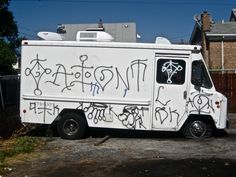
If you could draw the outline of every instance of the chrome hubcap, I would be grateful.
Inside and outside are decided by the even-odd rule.
[[[207,130],[206,124],[204,122],[200,121],[196,121],[192,122],[192,123],[190,127],[190,132],[193,137],[197,137],[198,138],[202,137],[206,134]]]
[[[63,126],[64,130],[64,132],[68,135],[73,135],[78,132],[79,126],[77,121],[76,123],[76,121],[72,119],[67,119],[69,120],[66,120]]]

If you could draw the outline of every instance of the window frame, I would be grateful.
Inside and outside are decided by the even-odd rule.
[[[173,85],[181,85],[185,84],[186,80],[186,61],[182,59],[174,58],[161,58],[157,60],[156,65],[156,82],[160,84]],[[173,66],[175,69],[176,70],[169,73],[167,72],[168,68],[171,69],[172,69]],[[176,80],[173,80],[174,79]]]
[[[191,83],[196,86],[208,89],[211,89],[213,86],[213,84],[209,74],[205,65],[203,61],[201,60],[195,60],[192,62],[191,69]],[[196,74],[200,75],[194,79],[194,63],[195,63],[197,62],[199,63],[199,67],[195,69],[199,69],[199,72],[201,72]],[[199,68],[200,67],[202,68]]]

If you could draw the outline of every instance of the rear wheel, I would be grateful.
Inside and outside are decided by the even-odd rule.
[[[185,125],[182,131],[183,135],[187,138],[208,138],[212,136],[213,132],[213,128],[210,122],[203,120],[191,120]]]
[[[63,114],[57,125],[57,129],[60,136],[64,139],[78,139],[83,138],[84,134],[85,134],[86,126],[87,125],[85,120],[83,116],[80,114],[75,113],[71,112],[72,113],[67,113]]]

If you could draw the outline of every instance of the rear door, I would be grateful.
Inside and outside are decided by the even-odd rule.
[[[190,68],[189,64],[190,62],[190,52],[180,53],[171,53],[173,54],[167,53],[156,53],[155,62],[155,76],[154,89],[153,112],[152,129],[160,129],[167,130],[176,129],[182,119],[186,116],[187,110],[186,104],[188,95],[189,76],[189,72],[187,68]]]

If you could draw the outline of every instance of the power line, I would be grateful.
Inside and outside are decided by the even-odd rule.
[[[21,31],[19,32],[19,36],[23,36],[21,35],[28,37],[26,36],[30,37],[37,38],[37,35],[25,32]]]
[[[173,40],[178,39],[182,39],[186,37],[189,37],[189,34],[185,34],[183,35],[172,37],[170,38]]]
[[[27,27],[25,27],[21,25],[17,24],[19,25],[17,25],[19,29],[20,28],[24,30],[25,31],[27,31],[33,33],[37,33],[37,31],[32,30]]]
[[[20,34],[26,37],[29,37],[34,39],[39,38],[35,35],[33,35],[28,33],[22,32],[20,32]]]
[[[168,5],[203,5],[220,6],[232,6],[236,5],[236,3],[228,3],[222,2],[224,3],[220,3],[212,2],[214,3],[201,2],[197,2],[181,1],[175,2],[177,1],[163,1],[145,0],[11,0],[11,2],[47,2],[60,3],[64,2],[71,3],[103,3],[112,4],[116,3],[127,4],[151,4]]]

